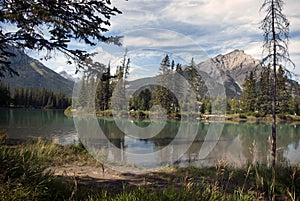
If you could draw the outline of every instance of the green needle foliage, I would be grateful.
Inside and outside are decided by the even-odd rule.
[[[113,37],[104,35],[110,25],[110,21],[111,17],[122,13],[118,9],[112,6],[110,0],[97,0],[93,1],[87,0],[78,1],[68,0],[61,1],[53,0],[0,0],[0,7],[0,77],[4,76],[6,71],[11,74],[17,74],[10,66],[10,62],[8,58],[15,55],[11,47],[24,48],[47,52],[42,58],[47,59],[52,57],[51,52],[56,50],[65,54],[69,59],[69,63],[73,62],[77,63],[77,69],[82,67],[81,61],[87,58],[89,54],[83,50],[71,48],[70,45],[72,41],[79,41],[91,46],[95,45],[99,42],[105,42],[120,45],[119,37]],[[8,30],[6,26],[15,27]]]

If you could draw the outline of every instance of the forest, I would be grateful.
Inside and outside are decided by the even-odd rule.
[[[9,86],[0,82],[0,107],[13,107],[30,108],[34,108],[57,109],[66,109],[69,105],[70,107],[72,99],[67,97],[64,93],[55,93],[49,90],[43,89],[45,88],[40,89],[28,88],[15,88],[12,96]]]
[[[258,117],[264,117],[271,114],[271,96],[273,87],[271,81],[273,76],[270,67],[263,67],[261,71],[258,75],[254,75],[254,72],[250,72],[247,76],[244,83],[242,96],[237,96],[225,99],[221,97],[210,97],[205,82],[197,69],[193,58],[188,66],[184,66],[173,61],[167,54],[161,61],[158,74],[156,77],[161,85],[149,85],[140,87],[130,96],[129,105],[122,101],[126,99],[125,94],[126,88],[130,86],[132,82],[127,80],[129,75],[130,60],[125,54],[121,65],[117,66],[116,72],[112,75],[110,65],[104,67],[100,77],[93,75],[87,75],[82,78],[79,86],[78,101],[72,107],[87,106],[90,101],[95,101],[95,107],[97,111],[104,111],[114,109],[120,110],[141,111],[149,111],[153,105],[159,105],[163,107],[167,115],[176,116],[185,111],[191,111],[201,115],[204,114],[212,114],[212,102],[215,106],[215,112],[220,112],[226,103],[226,114],[239,114],[252,115]],[[299,84],[289,79],[286,73],[281,66],[277,71],[277,114],[285,114],[300,115],[300,111]],[[189,88],[185,89],[182,84],[187,80]],[[88,100],[94,98],[92,92],[96,90],[95,100]],[[190,96],[191,92],[195,93],[194,99]],[[173,93],[180,94],[181,100]],[[169,86],[168,89],[162,86]]]

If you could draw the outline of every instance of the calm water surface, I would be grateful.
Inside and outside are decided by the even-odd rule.
[[[64,115],[62,110],[50,110],[28,109],[0,109],[0,132],[3,132],[7,133],[9,138],[13,140],[20,140],[39,137],[45,138],[50,140],[54,140],[61,144],[68,144],[73,143],[73,141],[78,141],[77,132],[74,126],[73,119],[69,118]]]
[[[190,142],[184,138],[176,143],[171,143],[178,131],[182,122],[178,121],[167,121],[160,133],[154,137],[149,139],[140,139],[126,135],[120,130],[112,118],[98,119],[100,127],[107,139],[106,140],[96,139],[89,140],[88,134],[79,138],[87,140],[89,147],[98,153],[106,153],[102,156],[104,160],[120,161],[129,164],[132,162],[137,166],[148,167],[155,167],[163,165],[171,165],[186,166],[190,165],[203,166],[215,165],[219,159],[223,159],[234,165],[240,166],[249,162],[269,163],[269,147],[268,138],[270,134],[271,128],[270,124],[262,123],[225,123],[224,128],[219,140],[209,154],[204,158],[202,158],[200,152],[209,127],[211,123],[205,122],[184,122],[189,124],[192,130],[194,125],[198,128],[194,141],[189,145],[187,150],[185,150],[186,144]],[[38,110],[16,109],[0,109],[0,131],[5,131],[10,139],[24,139],[32,137],[41,137],[54,140],[61,144],[66,144],[78,142],[78,135],[74,125],[73,119],[65,116],[62,111],[56,110]],[[294,123],[278,123],[277,131],[278,133],[278,160],[283,163],[288,164],[300,163],[300,124]],[[156,155],[151,158],[144,157],[146,154],[156,152],[165,148],[169,148],[167,154]],[[148,126],[148,121],[130,121],[142,128]],[[131,159],[134,154],[140,163],[136,164],[136,160]],[[123,119],[124,123],[129,120]]]

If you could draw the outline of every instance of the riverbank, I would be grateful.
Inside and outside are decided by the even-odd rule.
[[[245,113],[237,114],[215,115],[203,114],[197,113],[189,114],[181,113],[183,114],[177,113],[173,113],[175,114],[170,114],[166,116],[169,119],[177,120],[181,119],[187,119],[207,121],[229,121],[238,122],[242,121],[257,122],[272,122],[272,118],[271,115],[259,116],[259,114],[255,113],[243,114]],[[126,110],[122,112],[118,112],[118,117],[126,117],[130,116],[131,118],[142,119],[149,119],[150,117],[150,111],[130,111],[129,114]],[[277,122],[300,122],[300,116],[296,115],[286,114],[277,114]],[[105,110],[103,111],[96,111],[96,117],[112,117],[113,115],[112,110]],[[74,114],[80,114],[80,111],[74,110],[69,106],[64,112],[65,115],[70,117]],[[157,113],[152,113],[151,118],[157,118],[157,119],[166,117],[161,114]]]
[[[111,169],[93,159],[81,144],[75,145],[63,146],[41,140],[35,140],[23,142],[16,144],[9,143],[4,137],[1,137],[0,156],[0,200],[268,200],[270,195],[271,183],[271,172],[265,165],[248,165],[242,168],[235,169],[230,166],[224,161],[220,161],[215,167],[205,168],[165,168],[146,173],[133,174],[125,171],[121,173]],[[278,200],[296,200],[300,198],[300,167],[296,165],[292,167],[277,167],[276,184],[276,194]]]

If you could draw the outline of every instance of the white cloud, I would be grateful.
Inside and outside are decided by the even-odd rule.
[[[105,45],[101,44],[98,48],[92,49],[84,46],[80,43],[73,43],[73,47],[79,47],[91,51],[95,50],[99,52],[98,59],[105,64],[110,60],[118,64],[118,59],[123,57],[125,47],[127,47],[132,58],[132,72],[142,74],[147,74],[148,71],[142,69],[142,64],[149,66],[159,63],[160,57],[155,56],[153,52],[144,50],[152,48],[163,54],[168,53],[172,53],[174,57],[183,57],[187,62],[192,57],[197,57],[196,61],[210,57],[220,54],[227,53],[235,49],[242,49],[256,58],[260,60],[262,51],[263,37],[259,25],[265,14],[264,12],[258,12],[263,1],[243,0],[189,0],[185,1],[177,0],[131,0],[129,1],[116,1],[112,2],[114,6],[121,10],[123,14],[112,17],[110,31],[108,34],[119,35],[124,35],[124,47],[118,47]],[[299,15],[300,4],[300,0],[289,0],[284,7],[283,11],[287,16],[290,22],[290,34],[291,38],[289,47],[291,58],[297,66],[295,71],[300,74],[300,41],[300,13]],[[56,59],[50,61],[46,65],[55,69],[62,66],[69,69],[65,63],[66,59],[59,55]]]
[[[90,51],[93,52],[98,53],[92,58],[94,62],[99,62],[105,65],[108,65],[108,63],[115,63],[118,58],[117,56],[112,54],[108,52],[103,50],[103,48],[99,46],[100,47],[98,47]]]

